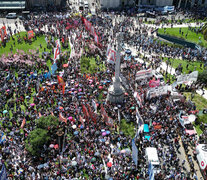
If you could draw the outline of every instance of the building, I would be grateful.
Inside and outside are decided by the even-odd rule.
[[[173,0],[138,0],[138,5],[147,5],[162,6],[172,6],[173,2]]]
[[[41,7],[53,6],[57,7],[62,5],[64,3],[62,2],[66,2],[63,0],[28,0],[27,6],[28,8]]]
[[[110,8],[108,9],[114,8],[112,9],[122,7],[129,5],[129,6],[134,4],[136,2],[133,0],[100,0],[101,7],[105,9],[106,9]]]
[[[15,10],[24,10],[26,5],[26,1],[24,0],[0,0],[0,9],[1,11],[6,10],[4,11]]]
[[[116,8],[123,7],[129,5],[127,6],[139,5],[137,6],[147,5],[163,7],[164,6],[174,6],[178,8],[188,8],[198,6],[203,7],[207,7],[207,0],[100,0],[101,7],[106,9],[109,8]]]

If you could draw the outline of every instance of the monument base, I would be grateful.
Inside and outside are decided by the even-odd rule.
[[[114,84],[109,87],[107,97],[107,101],[108,101],[112,103],[123,103],[124,99],[124,89],[121,85],[118,87],[114,88]]]

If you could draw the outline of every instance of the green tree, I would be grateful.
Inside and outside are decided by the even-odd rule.
[[[36,126],[37,128],[48,129],[46,130],[50,129],[52,130],[58,126],[59,122],[57,117],[51,115],[49,116],[42,116],[41,118],[37,119],[36,120]]]
[[[26,141],[26,148],[31,154],[36,156],[40,155],[40,153],[42,149],[44,144],[47,144],[50,139],[50,136],[48,135],[48,131],[44,129],[38,128],[36,129],[31,132],[30,133]]]
[[[198,82],[205,84],[206,87],[207,85],[207,70],[202,71],[204,72],[199,73],[198,78]]]

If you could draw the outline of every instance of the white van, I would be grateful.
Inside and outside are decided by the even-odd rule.
[[[200,166],[201,172],[203,175],[205,180],[207,177],[207,144],[198,144],[196,147],[196,154],[199,166]]]
[[[146,158],[148,167],[150,162],[151,162],[151,165],[152,163],[154,169],[154,173],[156,174],[160,173],[161,169],[160,171],[160,161],[159,161],[157,149],[153,147],[147,147],[145,151]]]
[[[6,16],[7,19],[16,19],[17,17],[16,13],[8,13]]]

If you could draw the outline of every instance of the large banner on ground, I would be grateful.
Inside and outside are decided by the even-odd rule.
[[[148,90],[147,95],[147,99],[152,99],[150,98],[156,97],[162,95],[167,95],[169,90],[169,86],[167,84],[166,86],[162,86],[154,88],[150,88],[152,89]]]
[[[189,74],[184,74],[180,75],[177,77],[177,81],[176,84],[186,84],[190,82],[196,82],[198,77],[198,71],[195,71]]]
[[[152,69],[147,69],[149,70],[142,70],[137,72],[136,75],[136,80],[139,80],[152,77],[153,76],[152,71]]]

